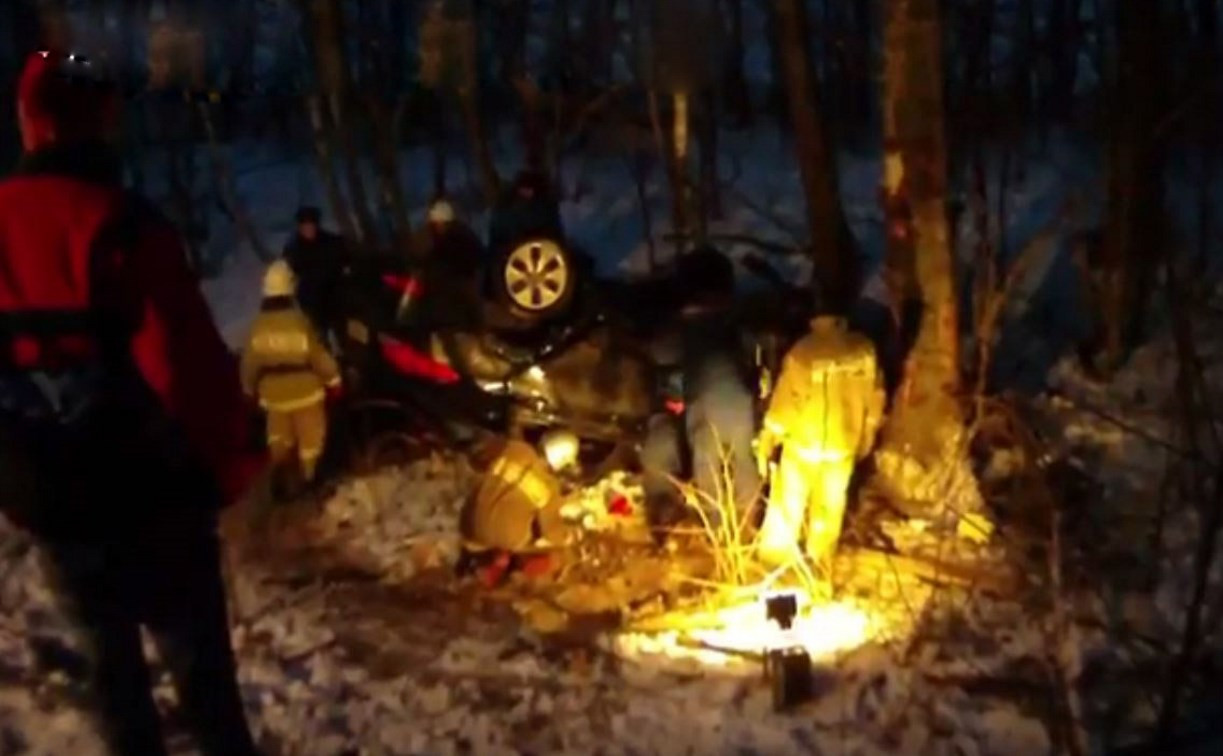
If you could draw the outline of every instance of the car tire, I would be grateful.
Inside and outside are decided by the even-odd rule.
[[[561,243],[541,238],[526,241],[516,245],[499,258],[492,277],[495,298],[513,318],[527,325],[553,320],[567,313],[572,304],[579,286],[579,269],[573,256]]]

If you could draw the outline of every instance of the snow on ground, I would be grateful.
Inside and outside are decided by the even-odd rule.
[[[473,475],[466,467],[429,461],[345,483],[324,509],[318,531],[335,551],[362,568],[355,575],[249,561],[234,573],[242,685],[260,736],[290,754],[601,753],[1042,753],[1052,751],[1048,658],[1056,656],[1087,695],[1116,677],[1092,675],[1134,661],[1133,636],[1170,640],[1183,612],[1197,521],[1190,509],[1170,513],[1162,553],[1177,555],[1147,592],[1130,585],[1076,585],[1068,598],[1078,623],[1056,634],[1047,615],[1014,599],[949,590],[927,605],[910,606],[908,637],[892,643],[869,642],[824,663],[816,702],[790,715],[776,715],[755,664],[724,659],[709,667],[660,659],[640,640],[561,650],[472,598],[468,589],[433,580],[457,552],[457,509]],[[1082,407],[1087,403],[1164,440],[1172,361],[1166,339],[1156,339],[1108,389],[1094,387],[1067,363],[1056,366],[1052,383],[1066,397],[1037,400],[1066,445],[1105,489],[1087,508],[1105,534],[1113,520],[1150,512],[1165,460],[1158,446]],[[92,753],[67,675],[39,667],[34,639],[63,637],[31,554],[16,554],[14,533],[0,528],[0,753]],[[728,135],[724,141],[725,215],[712,230],[794,244],[803,215],[792,151],[774,135]],[[622,159],[595,156],[566,163],[564,183],[585,190],[561,208],[573,236],[594,252],[603,273],[641,273],[648,257],[637,204]],[[245,145],[232,151],[240,195],[268,248],[280,250],[299,203],[326,205],[309,159]],[[1066,141],[1008,192],[1008,246],[1021,249],[1062,208],[1066,196],[1096,175],[1083,150]],[[228,343],[238,348],[256,307],[262,262],[226,222],[214,216],[208,251],[222,269],[204,288]],[[839,165],[847,216],[869,259],[881,252],[877,157],[846,154]],[[1080,219],[1054,229],[1048,252],[1023,286],[1019,318],[1030,328],[1067,294],[1064,238],[1099,212],[1091,205]],[[416,219],[426,200],[428,158],[413,151],[401,165]],[[658,248],[665,251],[669,198],[657,179],[647,188]],[[1121,530],[1111,556],[1149,565],[1153,557],[1122,548],[1142,541],[1140,527]],[[1106,714],[1089,707],[1084,718],[1096,745],[1107,751]],[[1150,715],[1150,702],[1126,702],[1124,717],[1132,724]],[[478,229],[486,220],[464,190],[458,200]],[[1060,310],[1046,327],[1056,331],[1070,316]],[[961,258],[971,246],[971,234],[960,228]],[[465,178],[460,161],[450,161],[457,187]],[[736,257],[750,247],[730,244]],[[172,698],[163,680],[158,696]]]
[[[1139,685],[1107,685],[1108,674],[1157,655],[1136,650],[1135,636],[1170,644],[1183,612],[1196,524],[1191,510],[1170,512],[1163,552],[1180,556],[1165,565],[1153,591],[1109,581],[1073,584],[1065,597],[1076,622],[1058,634],[1046,612],[1016,599],[947,590],[925,605],[911,600],[912,634],[893,643],[870,642],[822,662],[815,701],[791,714],[776,714],[756,663],[722,658],[715,664],[685,663],[637,638],[593,646],[566,647],[537,636],[465,586],[452,583],[430,568],[451,563],[457,546],[457,512],[473,478],[467,466],[435,458],[344,484],[323,507],[319,528],[326,542],[375,576],[329,574],[304,562],[294,570],[253,561],[235,569],[238,625],[235,631],[245,698],[261,738],[290,754],[609,753],[1046,753],[1054,750],[1049,701],[1058,695],[1048,679],[1049,655],[1061,660],[1071,683],[1082,691],[1083,720],[1095,752],[1113,748],[1105,707],[1161,682],[1160,672]],[[1120,421],[1162,439],[1174,361],[1165,338],[1142,348],[1128,368],[1107,388],[1089,382],[1069,362],[1059,365],[1052,378],[1057,395],[1036,400],[1055,422],[1056,440],[1095,474],[1106,491],[1087,505],[1103,536],[1128,511],[1147,512],[1164,461],[1140,435],[1117,429]],[[0,740],[9,752],[91,754],[82,718],[71,708],[67,675],[37,671],[33,639],[61,636],[31,555],[15,555],[11,532],[3,531],[0,593],[4,620],[0,634]],[[1154,716],[1150,701],[1123,701],[1129,731]],[[1133,529],[1122,527],[1110,547],[1137,544]],[[1151,565],[1150,556],[1132,547],[1127,558]],[[159,697],[172,699],[163,679]]]
[[[1075,360],[1062,360],[1050,374],[1051,394],[1040,398],[1037,404],[1061,434],[1055,441],[1099,486],[1087,500],[1079,502],[1065,516],[1077,520],[1076,529],[1087,536],[1084,543],[1066,545],[1067,579],[1076,582],[1065,598],[1076,618],[1078,670],[1090,725],[1105,750],[1153,721],[1166,680],[1169,657],[1179,649],[1193,590],[1203,514],[1213,504],[1193,495],[1192,477],[1214,476],[1205,466],[1195,468],[1186,458],[1176,378],[1180,363],[1171,336],[1165,330],[1139,349],[1113,381],[1103,385],[1085,376]],[[1211,400],[1216,405],[1223,382],[1223,349],[1215,313],[1195,315],[1196,347],[1203,363]],[[1209,606],[1202,632],[1200,662],[1208,666],[1223,660],[1223,629],[1218,621],[1223,605]],[[1191,726],[1214,720],[1220,701],[1209,696],[1189,707]],[[1210,597],[1223,595],[1223,561],[1216,558],[1208,581]],[[1216,735],[1198,744],[1203,754],[1221,746]]]
[[[489,611],[463,604],[450,586],[422,595],[391,560],[375,584],[339,576],[317,581],[267,572],[259,563],[242,564],[233,572],[241,585],[236,636],[244,695],[261,739],[291,754],[609,753],[877,753],[881,752],[1002,754],[1046,752],[1050,745],[1042,723],[1016,704],[987,700],[929,679],[918,667],[900,660],[897,648],[869,643],[820,669],[817,702],[790,715],[774,714],[769,689],[752,663],[678,669],[624,649],[620,658],[597,648],[560,648]],[[29,556],[5,562],[3,593],[7,630],[0,639],[0,667],[22,678],[0,684],[0,727],[11,742],[26,742],[38,753],[91,753],[82,740],[82,721],[64,706],[67,677],[34,674],[29,638],[59,633]],[[436,462],[425,462],[348,486],[326,505],[328,521],[351,523],[351,535],[373,555],[391,555],[415,537],[451,538],[465,473],[448,479]],[[41,714],[32,687],[51,703]],[[171,697],[163,682],[160,697]]]

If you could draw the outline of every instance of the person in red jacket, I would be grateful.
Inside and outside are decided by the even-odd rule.
[[[92,63],[79,57],[43,51],[30,57],[18,85],[18,118],[25,153],[16,173],[0,182],[0,505],[7,517],[32,535],[53,589],[82,644],[91,703],[106,745],[117,754],[166,753],[139,630],[149,629],[176,686],[182,712],[204,754],[256,754],[238,689],[221,573],[217,518],[220,507],[242,495],[263,464],[248,442],[248,410],[234,362],[217,331],[174,228],[147,204],[122,189],[118,158],[106,143],[119,104],[114,88],[94,74]]]

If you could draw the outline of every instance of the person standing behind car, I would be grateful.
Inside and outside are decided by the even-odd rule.
[[[741,512],[754,503],[761,486],[752,446],[756,427],[756,407],[751,354],[740,337],[741,332],[734,306],[735,278],[733,261],[713,247],[705,246],[692,251],[680,259],[679,274],[682,282],[689,287],[690,294],[681,314],[682,369],[684,386],[685,422],[692,458],[693,481],[697,489],[707,496],[715,496],[722,481],[724,462],[732,478],[736,509]]]
[[[24,152],[17,174],[0,182],[0,509],[34,539],[50,587],[82,649],[88,702],[108,751],[115,754],[166,754],[149,669],[142,652],[141,627],[150,631],[171,674],[196,745],[207,755],[256,754],[237,684],[220,563],[217,511],[243,494],[262,464],[249,445],[248,413],[231,356],[220,338],[176,230],[144,201],[121,188],[121,161],[108,143],[117,122],[118,95],[114,85],[82,57],[44,50],[29,57],[19,81],[17,111]]]
[[[417,246],[424,258],[426,271],[423,296],[427,303],[427,325],[432,328],[459,328],[472,327],[479,323],[480,311],[480,295],[485,259],[485,250],[476,233],[465,223],[457,218],[453,205],[447,199],[439,198],[432,203],[427,212],[425,225]]]
[[[306,206],[299,209],[296,216],[296,232],[284,249],[283,258],[290,266],[298,282],[297,298],[301,308],[311,320],[317,332],[326,340],[338,335],[339,298],[343,280],[348,264],[348,252],[344,238],[321,228],[319,208]]]
[[[291,270],[284,261],[275,261],[268,269],[264,278],[261,310],[254,322],[240,365],[242,387],[248,396],[256,397],[267,414],[267,444],[280,481],[296,478],[295,471],[307,485],[312,482],[326,442],[327,428],[326,400],[329,394],[334,397],[341,391],[341,378],[337,364],[323,344],[314,328],[295,300],[295,281]],[[290,493],[285,485],[280,494]]]
[[[652,418],[641,454],[648,509],[652,520],[661,525],[673,518],[666,513],[675,497],[669,479],[679,473],[682,450],[679,433],[684,433],[691,456],[692,483],[698,494],[697,505],[712,511],[711,503],[729,504],[719,499],[726,487],[725,473],[730,476],[734,507],[740,514],[755,503],[762,487],[752,446],[756,431],[756,407],[751,354],[741,339],[734,304],[735,279],[733,262],[713,247],[703,246],[681,257],[676,272],[677,294],[685,299],[676,330],[678,359],[683,385],[683,418],[679,421],[663,413]]]
[[[542,238],[561,243],[565,240],[559,209],[559,203],[547,178],[542,172],[527,170],[519,173],[511,187],[503,193],[492,210],[489,228],[489,249],[498,254],[509,252],[516,245],[525,241]]]

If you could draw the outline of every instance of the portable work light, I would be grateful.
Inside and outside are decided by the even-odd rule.
[[[765,675],[771,686],[774,709],[780,711],[790,708],[808,699],[811,695],[813,687],[812,665],[809,653],[799,642],[790,642],[791,631],[798,613],[798,596],[792,592],[769,595],[765,599],[766,620],[777,623],[783,632],[783,640],[777,647],[766,649],[765,658]]]

